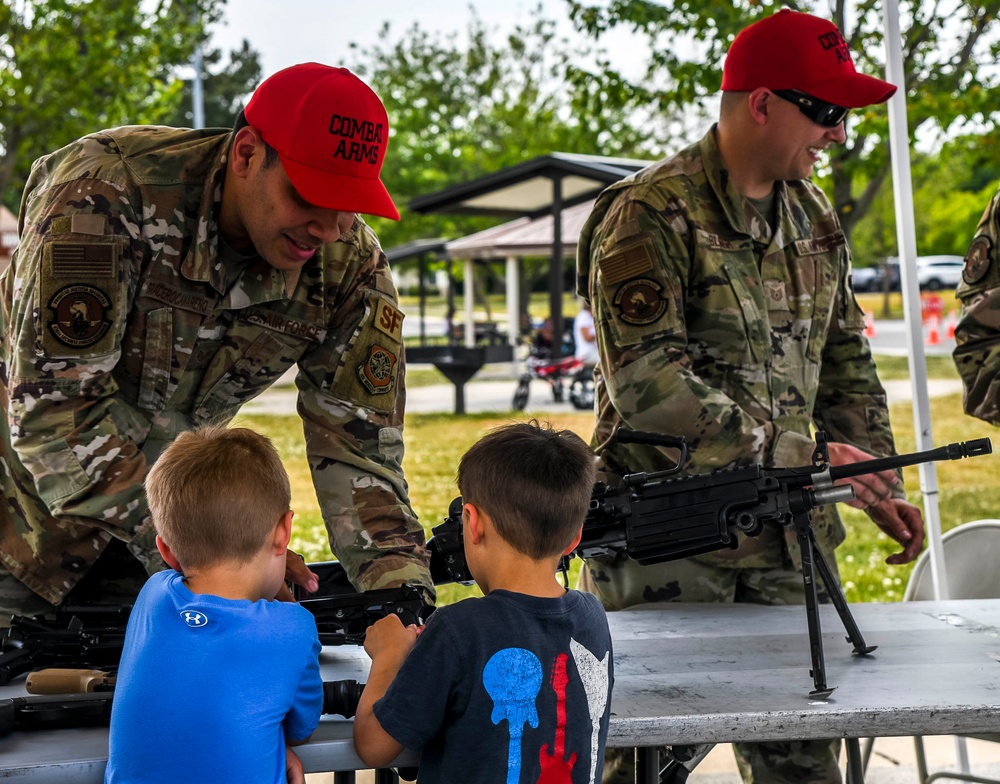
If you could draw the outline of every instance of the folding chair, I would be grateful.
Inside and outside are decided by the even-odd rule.
[[[962,524],[942,535],[942,547],[946,568],[949,599],[973,599],[1000,598],[1000,519],[985,519]],[[964,740],[966,736],[1000,743],[1000,734],[956,736],[956,746],[961,771],[941,771],[928,775],[925,752],[922,737],[914,737],[919,784],[928,784],[939,779],[949,779],[982,784],[1000,784],[1000,779],[982,777],[970,774]],[[925,601],[935,599],[930,569],[930,551],[925,549],[914,565],[902,601]],[[864,759],[866,765],[871,752],[871,740],[866,745]]]

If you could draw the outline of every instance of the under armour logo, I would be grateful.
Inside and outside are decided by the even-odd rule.
[[[200,612],[196,611],[181,611],[180,615],[184,622],[190,627],[195,628],[207,625],[208,621],[207,616]]]

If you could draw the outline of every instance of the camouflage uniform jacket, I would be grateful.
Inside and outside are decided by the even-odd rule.
[[[596,375],[598,421],[592,443],[611,475],[671,467],[668,450],[608,442],[616,426],[685,436],[690,449],[685,475],[759,463],[769,467],[809,466],[815,446],[810,427],[824,430],[831,441],[847,442],[879,456],[894,453],[886,402],[863,330],[863,314],[849,285],[850,258],[846,240],[832,207],[819,189],[808,180],[776,183],[774,231],[730,182],[712,129],[700,142],[604,190],[580,236],[578,269],[580,293],[592,302],[601,359]],[[744,539],[737,551],[717,551],[697,558],[703,561],[751,567],[779,567],[787,550],[796,566],[800,563],[794,531],[774,531]],[[818,543],[827,554],[845,538],[845,530],[833,507],[820,507],[814,517]]]
[[[965,387],[963,405],[965,412],[995,425],[1000,425],[1000,264],[997,260],[1000,237],[1000,192],[990,202],[979,224],[966,256],[963,278],[956,290],[956,296],[962,301],[962,312],[955,331],[956,345],[953,356],[957,368]]]
[[[298,410],[304,426],[308,460],[332,547],[359,588],[370,589],[404,581],[430,585],[422,530],[411,509],[402,469],[404,389],[401,314],[387,261],[373,232],[358,218],[348,233],[319,251],[296,275],[278,271],[259,258],[236,260],[220,255],[217,219],[231,135],[219,129],[195,131],[158,127],[125,127],[92,134],[35,162],[20,211],[21,244],[2,281],[2,393],[6,415],[0,440],[4,497],[0,519],[0,557],[4,566],[44,599],[58,604],[96,560],[112,536],[124,540],[150,572],[161,568],[142,484],[149,466],[178,433],[204,424],[229,422],[241,407],[297,364]]]

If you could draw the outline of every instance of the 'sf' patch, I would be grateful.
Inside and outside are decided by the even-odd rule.
[[[381,331],[392,339],[397,344],[402,342],[402,326],[404,314],[400,311],[385,297],[379,297],[377,304],[375,316],[375,326]]]

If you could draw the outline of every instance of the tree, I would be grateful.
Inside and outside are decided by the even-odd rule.
[[[130,0],[6,0],[0,7],[0,196],[15,211],[32,162],[38,157],[86,133],[119,124],[163,121],[175,109],[183,84],[173,76],[173,68],[189,61],[196,43],[203,35],[203,27],[216,19],[222,0],[158,0],[154,3],[140,3]]]
[[[235,117],[243,107],[245,101],[262,79],[262,68],[257,53],[244,38],[240,49],[229,51],[229,62],[220,66],[224,55],[220,49],[212,49],[203,55],[203,72],[204,119],[206,127],[232,127]],[[190,128],[193,124],[193,82],[185,80],[178,108],[165,124]]]
[[[800,2],[793,0],[704,0],[694,3],[677,0],[611,0],[598,6],[586,1],[567,0],[571,17],[578,28],[597,38],[615,25],[627,25],[649,41],[651,56],[643,82],[630,87],[643,92],[667,114],[704,106],[708,97],[719,90],[724,53],[739,29],[786,6],[832,19],[846,36],[859,70],[874,74],[884,74],[881,0],[855,1],[852,17],[847,18],[848,0]],[[973,126],[995,132],[1000,82],[994,67],[1000,47],[999,1],[969,2],[962,0],[899,0],[900,16],[904,33],[903,50],[909,130],[913,140],[920,129],[922,135],[955,136]],[[870,207],[889,174],[886,111],[880,105],[851,113],[847,143],[831,155],[830,168],[832,200],[848,236]],[[601,69],[594,69],[591,78],[601,78]]]
[[[397,42],[391,43],[390,26],[386,23],[373,46],[351,44],[356,56],[351,69],[367,80],[384,101],[390,118],[391,137],[382,175],[404,218],[398,223],[376,219],[372,221],[384,246],[390,248],[416,238],[440,237],[455,238],[497,223],[497,219],[454,215],[417,215],[406,209],[408,200],[556,151],[653,158],[648,125],[634,120],[642,108],[628,84],[612,78],[597,80],[581,78],[577,62],[595,63],[609,70],[607,54],[591,45],[575,47],[555,33],[555,23],[543,17],[539,6],[507,36],[498,41],[474,14],[466,32],[469,44],[460,46],[455,35],[432,34],[413,24]],[[548,272],[548,258],[522,259],[522,310],[527,313],[527,295]]]
[[[993,136],[969,135],[944,144],[940,151],[930,154],[917,151],[912,155],[912,174],[916,240],[920,255],[945,254],[964,255],[974,235],[976,226],[1000,179],[1000,156],[997,149],[998,143]],[[867,266],[886,256],[896,255],[896,224],[892,192],[884,188],[874,201],[865,221],[859,224],[854,235],[854,245],[863,250],[855,254],[855,265]]]
[[[375,221],[380,237],[387,248],[412,239],[439,236],[456,237],[495,223],[495,219],[413,214],[406,209],[407,200],[555,151],[649,157],[648,131],[630,122],[638,108],[631,90],[621,82],[574,79],[575,63],[584,58],[608,68],[607,56],[589,47],[575,52],[567,41],[556,38],[554,22],[542,18],[537,8],[528,21],[496,45],[477,16],[468,25],[468,46],[459,47],[456,34],[444,38],[413,25],[397,43],[390,42],[390,25],[386,24],[373,45],[350,44],[356,56],[351,68],[371,84],[386,105],[392,132],[382,176],[405,218],[399,223]]]

